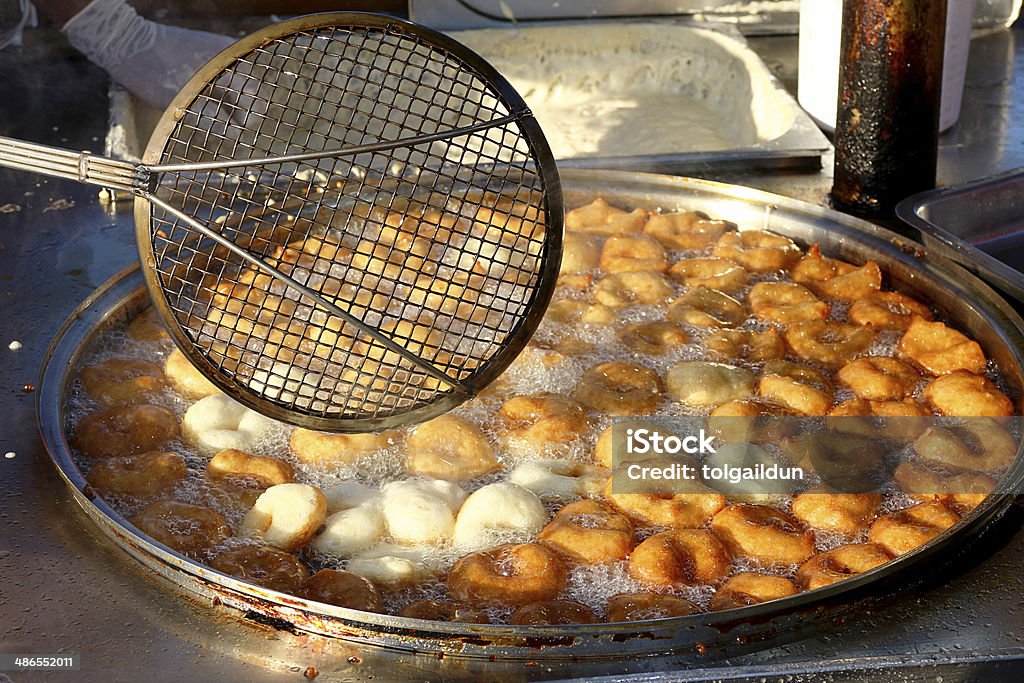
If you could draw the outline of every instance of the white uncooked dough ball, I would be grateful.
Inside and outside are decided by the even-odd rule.
[[[270,487],[260,495],[252,509],[245,516],[240,526],[244,533],[259,535],[268,544],[289,551],[297,550],[308,543],[324,522],[328,504],[320,490],[310,485],[297,483],[285,483]]]
[[[316,537],[311,545],[316,551],[344,557],[349,557],[366,549],[381,541],[386,532],[386,527],[381,509],[381,495],[379,491],[362,483],[351,481],[344,481],[323,491],[327,502],[329,515],[326,519],[323,531]]]
[[[412,479],[388,484],[382,488],[382,511],[389,534],[396,542],[404,544],[426,544],[442,542],[450,538],[454,527],[455,515],[465,498],[465,492],[455,484],[443,480],[429,479]]]
[[[503,542],[527,542],[548,522],[548,516],[543,504],[536,494],[511,482],[499,482],[482,487],[467,498],[460,511],[454,527],[453,542],[460,550],[469,551],[481,550]]]
[[[182,421],[184,438],[201,453],[211,455],[223,450],[232,449],[251,452],[256,444],[267,436],[277,423],[222,394],[214,394],[199,400],[186,411]]]
[[[328,512],[333,513],[368,504],[373,504],[379,508],[381,493],[378,489],[354,480],[345,480],[322,490],[328,505]]]
[[[568,460],[546,459],[523,463],[510,473],[508,481],[531,491],[542,499],[562,500],[596,493],[603,486],[609,475],[609,471],[599,466]]]
[[[346,569],[371,581],[379,587],[392,590],[419,584],[436,576],[435,571],[421,548],[382,543],[348,560]]]

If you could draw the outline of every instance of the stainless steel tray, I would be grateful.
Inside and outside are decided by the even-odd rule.
[[[699,28],[676,21],[622,21],[609,24],[575,22],[556,25],[462,31],[450,33],[500,70],[534,110],[561,167],[619,169],[676,174],[700,174],[712,170],[771,168],[819,168],[821,157],[832,145],[737,32],[727,27]],[[139,159],[159,115],[116,86],[110,95],[110,124],[105,151],[112,156]]]
[[[585,3],[561,3],[548,0],[409,0],[409,18],[436,28],[457,29],[523,24],[532,22],[587,18],[614,21],[637,17],[691,17],[695,19],[735,24],[748,34],[765,34],[796,33],[798,26],[799,0],[591,0]]]
[[[107,536],[180,592],[211,607],[294,632],[311,633],[400,650],[526,661],[623,658],[670,651],[687,660],[706,661],[804,637],[819,623],[863,613],[868,605],[903,590],[1003,514],[1012,502],[1012,495],[992,495],[948,532],[895,561],[847,581],[790,598],[729,611],[634,623],[535,627],[441,623],[367,613],[321,605],[250,585],[195,563],[142,535],[91,490],[72,458],[64,432],[66,399],[74,381],[73,372],[99,334],[143,308],[147,302],[139,271],[131,268],[112,279],[84,302],[59,331],[47,355],[36,399],[41,434],[53,461],[80,506]],[[815,206],[741,187],[692,180],[627,173],[566,171],[562,179],[571,206],[600,195],[619,205],[693,209],[728,218],[744,228],[763,228],[786,234],[804,243],[820,242],[824,251],[855,261],[876,259],[896,286],[925,299],[978,340],[999,365],[1013,395],[1019,397],[1024,386],[1024,322],[998,295],[960,268],[877,226]],[[1020,452],[1003,480],[1001,490],[1019,490],[1024,477],[1024,457]]]
[[[965,267],[1020,302],[1024,302],[1024,192],[1024,169],[1015,169],[1004,173],[951,187],[923,192],[903,200],[896,208],[897,216],[920,232],[921,241],[927,246]]]

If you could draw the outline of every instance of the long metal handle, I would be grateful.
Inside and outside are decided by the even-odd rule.
[[[132,163],[93,155],[88,152],[77,152],[0,136],[0,166],[68,179],[120,190],[135,191],[141,187],[145,174],[144,170]]]
[[[355,146],[338,147],[317,151],[278,156],[241,159],[227,159],[205,162],[166,164],[159,164],[144,167],[149,171],[156,173],[209,170],[221,170],[230,168],[300,162],[334,157],[338,158],[390,150],[460,137],[491,128],[508,124],[530,115],[530,110],[516,112],[491,120],[467,126],[410,137]]]

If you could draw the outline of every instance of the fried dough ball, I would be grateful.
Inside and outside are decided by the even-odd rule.
[[[764,366],[758,386],[758,394],[765,400],[779,404],[798,414],[815,416],[827,413],[833,402],[832,389],[824,375],[815,369],[786,361],[770,361]]]
[[[595,280],[594,274],[589,273],[580,273],[576,274],[559,275],[557,286],[562,289],[581,293],[588,292]]]
[[[662,532],[648,538],[635,547],[629,558],[628,572],[633,579],[642,583],[661,588],[674,588],[684,585],[716,584],[731,571],[731,555],[721,541],[709,532],[696,529],[682,529]]]
[[[876,292],[854,302],[848,313],[849,319],[856,324],[882,329],[905,331],[916,316],[926,321],[932,320],[932,312],[927,306],[903,294],[895,292]]]
[[[387,246],[392,246],[420,257],[426,256],[430,251],[429,241],[450,242],[454,233],[465,234],[470,231],[470,226],[463,217],[431,208],[405,207],[404,211],[389,213],[382,222],[376,241]],[[525,225],[523,219],[536,220],[536,212],[520,211],[520,216],[514,217],[502,212],[512,209],[512,205],[503,203],[500,209],[496,206],[481,207],[474,216],[476,229],[507,228],[510,233],[518,234],[524,229],[531,232],[535,225]],[[318,249],[328,251],[324,258],[338,258],[330,251],[337,248],[337,243],[331,243],[325,246],[316,244],[312,250],[306,245],[306,250],[316,254]]]
[[[837,259],[826,257],[821,253],[820,244],[815,242],[791,269],[791,277],[795,282],[805,285],[813,285],[826,282],[838,276],[845,275],[856,269],[853,264]]]
[[[517,609],[510,618],[510,623],[514,625],[557,625],[590,624],[599,623],[599,617],[588,607],[578,602],[562,599],[528,604]]]
[[[637,305],[657,305],[672,297],[675,292],[671,282],[663,274],[654,272],[621,272],[602,277],[594,287],[594,296],[597,302],[613,308]]]
[[[819,295],[827,298],[848,301],[856,301],[878,292],[881,288],[882,273],[877,263],[870,261],[859,267],[842,261],[825,257],[821,254],[819,245],[815,243],[793,268],[791,274],[794,281],[807,287]]]
[[[874,522],[869,531],[868,540],[882,546],[893,556],[903,555],[926,543],[959,521],[959,515],[951,511],[938,502],[926,502],[885,515]]]
[[[673,302],[668,311],[669,320],[699,327],[735,327],[743,323],[748,316],[743,304],[725,293],[705,287],[700,286],[689,290]]]
[[[129,404],[105,408],[85,416],[76,426],[72,439],[72,445],[85,456],[93,458],[134,455],[159,449],[180,435],[179,423],[174,413],[165,408],[146,404]]]
[[[718,240],[731,226],[728,222],[709,218],[701,212],[685,211],[665,214],[651,214],[643,228],[645,233],[653,237],[670,249],[689,250],[704,249]]]
[[[789,282],[760,282],[755,284],[748,294],[748,303],[753,314],[760,320],[784,325],[813,320],[823,320],[829,317],[830,305],[822,301],[809,290],[801,285]]]
[[[869,493],[839,493],[826,486],[817,486],[795,496],[792,502],[792,515],[809,527],[835,531],[852,536],[865,529],[873,518],[882,501],[882,495]]]
[[[422,584],[435,578],[437,574],[436,570],[428,564],[424,546],[401,546],[388,543],[381,543],[350,558],[347,562],[347,570],[371,581],[376,587],[387,590],[399,590]]]
[[[457,623],[473,623],[482,624],[491,623],[486,611],[450,601],[436,600],[421,600],[412,603],[403,608],[398,612],[398,616],[410,618]]]
[[[304,583],[311,576],[308,567],[297,557],[291,553],[265,546],[245,545],[226,550],[213,557],[208,565],[215,570],[253,584],[291,595],[298,595]]]
[[[517,542],[524,542],[532,539],[548,522],[548,515],[539,497],[529,490],[510,482],[499,482],[484,486],[471,494],[462,505],[454,524],[452,539],[454,546],[464,551],[474,551],[490,547],[501,541],[509,542],[513,539]]]
[[[610,623],[616,623],[685,616],[700,612],[699,607],[691,602],[673,595],[650,593],[626,593],[613,596],[608,600],[606,611],[606,620]]]
[[[785,330],[784,336],[787,343],[797,356],[805,360],[834,368],[840,368],[852,359],[866,350],[874,340],[874,334],[869,328],[853,325],[822,320],[811,320],[793,324]]]
[[[395,541],[402,544],[425,544],[441,542],[451,537],[455,524],[456,514],[466,499],[466,493],[458,486],[445,480],[417,478],[388,483],[382,489],[382,513],[389,532]]]
[[[937,378],[928,384],[923,391],[924,398],[939,414],[955,416],[979,416],[998,417],[1015,415],[1014,403],[992,382],[984,376],[962,371],[955,371]]]
[[[540,449],[560,446],[578,439],[586,432],[588,425],[584,411],[579,404],[568,398],[552,393],[541,393],[527,396],[517,396],[510,399],[502,405],[497,414],[503,422],[502,426],[506,435]]]
[[[619,361],[610,361],[593,366],[583,373],[573,393],[573,397],[586,408],[615,416],[642,415],[652,413],[661,401],[663,386],[660,378],[656,372],[641,365]]]
[[[478,273],[468,273],[461,271],[446,273],[445,277],[425,273],[418,276],[407,291],[406,299],[410,305],[420,307],[425,310],[434,311],[463,320],[478,322],[481,311],[476,308],[474,293],[483,288],[487,280],[485,275]],[[436,335],[432,339],[428,331],[417,328],[415,332],[419,343],[436,340]],[[369,300],[367,305],[380,310],[386,306],[386,301],[374,301],[379,295],[375,295],[374,299]],[[351,300],[343,292],[337,297],[343,300]],[[354,303],[361,304],[358,294]]]
[[[721,586],[712,597],[708,608],[712,611],[721,611],[738,608],[796,595],[800,591],[791,580],[780,576],[766,575],[750,572],[745,572],[734,575]]]
[[[923,501],[936,500],[958,510],[969,511],[980,505],[997,486],[996,480],[985,474],[977,472],[963,472],[951,475],[931,469],[923,465],[912,462],[903,462],[894,471],[893,478],[904,491]]]
[[[604,468],[612,468],[624,463],[635,461],[644,461],[652,456],[648,453],[630,453],[628,447],[629,431],[645,430],[649,433],[657,432],[665,437],[678,435],[666,429],[656,422],[640,419],[627,419],[619,421],[603,430],[597,439],[593,453],[593,460]]]
[[[437,231],[436,240],[424,235],[403,234],[395,246],[376,240],[360,239],[350,254],[346,256],[347,266],[355,271],[371,273],[381,276],[382,281],[373,283],[377,285],[398,281],[404,281],[420,272],[432,274],[436,271],[439,258],[439,245],[447,243],[453,236],[451,230],[443,229]],[[469,268],[475,266],[475,261],[461,261],[460,265]]]
[[[860,398],[878,401],[897,401],[909,396],[913,393],[920,378],[919,373],[911,366],[894,358],[882,356],[870,356],[854,360],[839,369],[836,376],[839,382],[847,386]]]
[[[734,482],[728,478],[726,468],[754,468],[760,465],[766,468],[779,463],[764,449],[756,445],[748,443],[727,443],[718,446],[715,453],[708,454],[704,460],[705,471],[709,473],[720,472],[721,476],[717,478],[710,476],[704,478],[705,483],[728,496],[731,500],[762,504],[770,504],[778,501],[780,497],[793,491],[795,482],[785,480],[757,479]]]
[[[796,583],[804,590],[814,590],[849,578],[868,571],[884,564],[892,558],[883,546],[873,543],[860,543],[840,546],[817,555],[801,565],[796,574]]]
[[[387,529],[381,508],[381,492],[356,482],[343,482],[323,491],[328,504],[328,511],[323,530],[311,543],[311,547],[318,552],[337,555],[341,557],[349,557],[371,547],[385,535]]]
[[[243,532],[261,537],[266,543],[287,551],[294,551],[307,544],[323,524],[326,517],[327,504],[321,490],[307,484],[285,483],[270,487],[257,499],[256,503],[242,521],[241,528]]]
[[[803,529],[796,519],[777,509],[761,505],[740,504],[727,507],[715,515],[711,523],[711,529],[733,555],[744,555],[769,564],[801,564],[815,553],[814,533]]]
[[[209,482],[202,488],[203,498],[201,502],[217,509],[228,510],[241,516],[248,512],[255,504],[262,490],[248,486],[240,485],[229,480]]]
[[[673,398],[688,406],[699,408],[715,407],[729,401],[751,397],[754,393],[755,377],[751,371],[726,364],[700,361],[681,361],[673,366],[666,376],[666,386]]]
[[[610,205],[603,198],[599,197],[589,204],[576,208],[568,212],[565,217],[565,229],[599,235],[610,235],[636,233],[642,230],[647,219],[648,211],[638,208],[628,212]]]
[[[941,322],[930,322],[915,316],[899,341],[898,346],[900,355],[911,360],[932,375],[942,375],[961,370],[977,374],[984,371],[986,364],[986,358],[979,344]]]
[[[573,275],[595,271],[599,266],[601,257],[602,245],[599,237],[578,233],[568,232],[563,235],[562,257],[560,264],[560,276]]]
[[[603,503],[589,498],[565,505],[541,531],[537,539],[557,550],[571,562],[584,565],[605,564],[626,559],[633,548],[633,527],[628,518]]]
[[[257,455],[234,449],[227,449],[217,453],[208,463],[206,469],[207,478],[211,480],[228,479],[245,482],[254,482],[258,488],[266,488],[279,484],[295,481],[293,468],[288,463],[273,457]]]
[[[512,369],[519,367],[531,368],[542,367],[546,369],[556,369],[563,364],[573,364],[573,357],[593,352],[595,345],[573,330],[558,330],[550,338],[532,340],[524,349],[521,355],[517,357],[508,371],[482,390],[481,394],[506,397],[510,392],[513,384],[509,379]]]
[[[828,428],[833,431],[863,437],[889,439],[905,443],[913,440],[925,430],[931,421],[929,417],[931,412],[911,398],[900,401],[872,401],[858,398],[848,400],[838,405],[829,412]]]
[[[780,418],[794,414],[788,408],[768,402],[754,399],[742,399],[725,403],[712,410],[707,421],[709,430],[719,441],[739,443],[747,442],[752,443],[776,442],[792,433],[798,426],[791,421]]]
[[[642,235],[613,235],[606,240],[601,253],[600,262],[600,268],[607,273],[634,272],[646,271],[655,272],[665,272],[668,268],[668,263],[665,251],[659,242],[652,238]]]
[[[294,313],[298,302],[258,290],[254,286],[231,281],[219,285],[201,332],[215,340],[212,345],[213,356],[238,362],[248,350],[257,349],[266,355],[272,355],[284,362],[291,362],[304,343],[303,327],[291,324],[290,318]],[[260,278],[270,278],[261,274]],[[271,284],[267,279],[266,286]]]
[[[771,328],[761,331],[724,329],[716,331],[704,339],[704,345],[707,349],[733,361],[746,361],[756,363],[765,362],[784,358],[787,352],[784,341],[775,328]]]
[[[716,243],[712,252],[714,256],[733,260],[750,271],[763,272],[775,271],[787,268],[801,256],[801,249],[789,238],[771,232],[756,230],[737,232],[725,232]]]
[[[493,454],[490,442],[478,427],[454,415],[443,415],[418,426],[407,440],[408,457],[407,468],[411,474],[462,482],[500,470],[501,466]]]
[[[555,599],[565,586],[567,579],[566,567],[555,551],[536,543],[508,544],[469,554],[456,562],[449,572],[447,580],[448,592],[455,600],[472,604],[502,604],[518,606]]]
[[[465,250],[479,255],[471,266],[474,272],[486,273],[491,277],[500,278],[507,282],[519,276],[517,272],[507,272],[507,268],[520,269],[533,269],[538,263],[538,259],[542,250],[545,231],[544,216],[538,208],[524,203],[517,203],[499,211],[489,207],[480,207],[477,211],[474,225],[465,240]],[[451,243],[447,236],[434,236],[432,248]],[[443,260],[443,252],[438,248],[439,260]],[[472,261],[472,257],[467,256],[462,262]],[[462,232],[461,224],[456,231],[460,236]]]
[[[179,349],[174,349],[168,356],[163,369],[165,375],[175,389],[183,398],[194,399],[200,399],[213,394],[220,393],[220,389],[215,386],[212,382],[199,372]]]
[[[204,557],[212,547],[219,544],[231,536],[231,530],[223,516],[214,509],[173,500],[161,500],[150,504],[129,520],[132,524],[156,541],[188,557]]]
[[[663,355],[689,342],[689,336],[677,323],[669,321],[635,322],[622,329],[619,335],[621,340],[624,345],[636,352],[652,355]]]
[[[629,481],[623,481],[625,470],[619,469],[609,479],[602,492],[610,503],[639,526],[661,526],[673,528],[699,528],[726,506],[726,499],[722,494],[693,480],[682,480],[673,482],[671,493],[629,492]]]
[[[749,283],[749,273],[740,265],[730,260],[716,257],[684,259],[672,265],[667,274],[674,280],[689,287],[706,287],[723,292],[732,293],[740,290]]]
[[[181,455],[170,452],[155,451],[141,454],[119,457],[104,458],[91,467],[87,476],[88,483],[104,496],[122,496],[134,499],[150,499],[169,494],[187,477],[188,471],[187,463]]]
[[[839,491],[846,492],[861,492],[873,489],[872,476],[884,466],[886,449],[877,438],[861,437],[826,431],[816,432],[804,432],[795,437],[782,440],[779,445],[784,454],[795,464],[806,470],[816,472],[826,484]]]
[[[234,449],[242,451],[250,451],[276,427],[276,422],[246,407],[223,394],[215,394],[199,400],[187,410],[182,421],[182,428],[185,439],[199,451],[205,454],[212,454],[225,449]]]
[[[571,460],[557,459],[544,459],[525,462],[515,468],[509,475],[508,480],[531,491],[543,500],[563,500],[592,494],[598,492],[609,476],[609,471],[601,467]]]
[[[138,341],[168,343],[172,342],[170,335],[162,321],[154,308],[148,307],[128,324],[126,332],[133,339]]]
[[[1017,445],[1015,438],[997,421],[991,418],[972,418],[950,428],[931,426],[914,441],[914,451],[923,462],[953,469],[991,472],[1005,467],[1016,457]]]
[[[430,313],[423,312],[414,320],[387,321],[379,327],[383,333],[411,353],[443,369],[453,360],[451,352],[442,348],[445,338],[442,323]],[[393,391],[393,386],[406,383],[408,375],[404,359],[397,353],[375,342],[369,342],[358,371],[348,366],[344,367],[341,374],[342,380],[349,382],[354,386],[353,395],[358,397],[369,391],[386,392]],[[437,391],[448,388],[443,380],[430,376],[421,376],[416,381],[416,385],[420,390]],[[367,373],[374,377],[371,382],[366,379]],[[473,319],[474,324],[486,321]]]
[[[899,401],[872,401],[858,398],[845,401],[830,412],[830,416],[865,416],[869,415],[880,417],[924,417],[932,414],[925,407],[910,398]]]
[[[81,372],[80,379],[83,387],[90,396],[102,405],[113,405],[144,402],[160,393],[165,386],[165,375],[158,365],[147,361],[125,358],[112,358],[84,367]]]
[[[289,442],[290,449],[300,461],[308,464],[330,469],[354,463],[366,455],[389,447],[398,442],[398,432],[388,431],[377,433],[349,434],[328,434],[297,427],[291,434]]]
[[[610,324],[616,321],[618,315],[612,308],[601,303],[590,303],[574,299],[559,299],[550,303],[546,311],[546,317],[551,320],[565,324]]]
[[[383,602],[381,595],[369,580],[352,572],[327,569],[322,569],[304,581],[297,594],[307,599],[322,603],[369,612],[382,612]]]

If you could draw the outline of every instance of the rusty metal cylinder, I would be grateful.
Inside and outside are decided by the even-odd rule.
[[[946,10],[946,0],[844,0],[834,181],[831,198],[836,209],[867,217],[891,217],[896,203],[908,196],[935,186]]]

